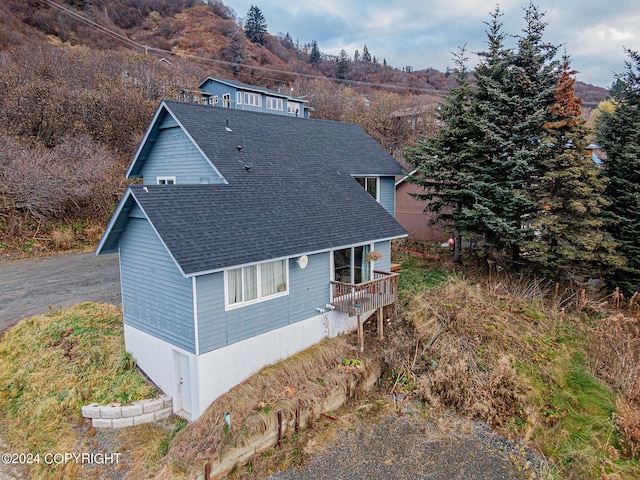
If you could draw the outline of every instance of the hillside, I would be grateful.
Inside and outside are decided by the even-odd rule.
[[[190,61],[200,63],[207,74],[240,76],[242,80],[274,88],[293,83],[300,75],[326,77],[352,82],[367,82],[359,89],[370,90],[373,84],[404,86],[417,92],[448,89],[454,83],[448,74],[432,69],[406,71],[379,62],[348,59],[346,68],[340,70],[336,56],[322,54],[317,66],[311,62],[311,38],[302,43],[294,43],[289,33],[267,34],[262,46],[250,43],[238,23],[245,12],[235,12],[220,0],[211,1],[204,5],[198,0],[56,0],[32,0],[25,2],[18,0],[7,0],[0,7],[0,48],[5,49],[16,45],[52,43],[71,45],[83,45],[93,49],[106,50],[130,49],[150,53],[159,57],[176,56],[191,56]],[[589,104],[603,100],[608,93],[602,88],[577,82],[577,94]]]
[[[211,0],[207,5],[195,0],[6,0],[0,4],[0,206],[0,255],[26,255],[93,246],[126,185],[123,174],[160,99],[183,99],[185,91],[196,89],[200,81],[210,75],[230,78],[275,89],[284,89],[309,100],[315,118],[358,123],[390,153],[400,160],[403,149],[434,128],[432,113],[443,93],[452,83],[452,77],[435,69],[407,71],[371,60],[338,59],[322,54],[312,62],[312,43],[294,43],[289,34],[265,35],[262,46],[250,43],[234,11],[219,0]],[[580,95],[592,102],[605,98],[606,90],[580,84]]]

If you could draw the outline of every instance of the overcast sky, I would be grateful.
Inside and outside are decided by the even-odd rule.
[[[451,57],[458,47],[466,43],[470,52],[483,51],[486,45],[485,22],[489,20],[496,3],[474,0],[299,0],[226,0],[225,4],[232,8],[239,17],[245,17],[252,3],[258,6],[264,15],[269,33],[290,33],[294,41],[306,43],[316,40],[322,53],[337,54],[343,49],[351,56],[366,44],[370,54],[380,60],[385,59],[389,65],[400,68],[409,65],[416,69],[432,67],[444,72],[452,64]],[[534,3],[546,12],[545,41],[566,47],[579,81],[608,88],[613,81],[613,72],[622,73],[627,56],[622,47],[640,51],[640,2],[636,0],[541,0]],[[504,33],[519,35],[524,27],[523,10],[528,4],[528,0],[503,0],[498,2],[503,13]],[[473,68],[477,60],[471,55],[469,67]]]

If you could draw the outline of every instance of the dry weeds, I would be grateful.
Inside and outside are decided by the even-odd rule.
[[[637,307],[637,296],[633,296],[628,303],[617,302],[619,306],[623,306],[625,310],[609,316],[599,321],[591,331],[590,354],[591,368],[597,376],[621,394],[616,404],[617,411],[615,418],[619,430],[621,447],[625,454],[633,458],[640,458],[640,312]]]
[[[404,316],[414,324],[418,335],[410,366],[418,378],[417,391],[419,396],[439,413],[451,407],[463,414],[484,420],[495,426],[500,426],[513,417],[523,415],[524,407],[522,400],[528,388],[516,375],[515,364],[519,361],[530,361],[540,354],[535,347],[540,330],[539,323],[548,321],[546,317],[526,302],[485,290],[481,285],[473,285],[461,278],[454,278],[439,287],[416,296],[405,308]]]
[[[286,420],[294,419],[299,401],[303,408],[311,406],[328,395],[334,387],[342,388],[347,382],[347,377],[352,375],[363,376],[379,362],[372,350],[359,353],[354,336],[350,335],[326,340],[286,360],[265,368],[215,401],[201,417],[177,434],[166,457],[158,467],[157,478],[179,478],[185,475],[192,475],[202,470],[207,460],[217,458],[226,450],[242,446],[249,437],[264,432],[277,421],[277,411],[281,412]],[[357,367],[345,367],[344,358],[357,361]],[[230,414],[231,426],[227,427],[225,421],[225,412]],[[353,396],[359,392],[350,392]]]

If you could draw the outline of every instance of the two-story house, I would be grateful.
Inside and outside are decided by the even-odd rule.
[[[299,117],[309,118],[309,107],[305,99],[273,90],[226,79],[209,77],[200,83],[199,87],[210,105],[236,109]]]
[[[325,337],[356,330],[366,316],[397,298],[397,275],[390,273],[390,241],[407,234],[394,218],[394,177],[402,172],[400,165],[357,125],[229,109],[170,101],[162,101],[127,171],[127,177],[143,181],[127,189],[97,247],[98,255],[119,251],[125,342],[141,369],[174,401],[174,410],[188,418],[198,418],[214,399],[262,368],[313,345]]]

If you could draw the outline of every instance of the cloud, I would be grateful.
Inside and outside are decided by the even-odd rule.
[[[227,3],[243,17],[252,4],[257,4],[265,16],[270,34],[287,33],[302,43],[317,41],[322,52],[337,55],[342,48],[350,55],[367,45],[369,51],[379,59],[385,58],[389,64],[398,67],[410,65],[417,69],[432,67],[444,71],[451,63],[452,52],[465,43],[471,53],[484,50],[486,46],[486,24],[496,5],[475,0],[317,0],[313,2],[298,2],[294,0],[263,0],[259,3],[242,0],[231,0]],[[572,60],[574,68],[580,71],[579,80],[603,86],[609,86],[613,79],[612,72],[623,70],[626,56],[623,47],[640,50],[640,11],[635,0],[616,0],[615,4],[598,0],[564,0],[560,2],[543,0],[536,3],[545,14],[545,40],[566,49]],[[529,0],[503,0],[499,2],[505,34],[520,35],[524,26],[523,13]],[[507,41],[515,43],[510,36]]]

